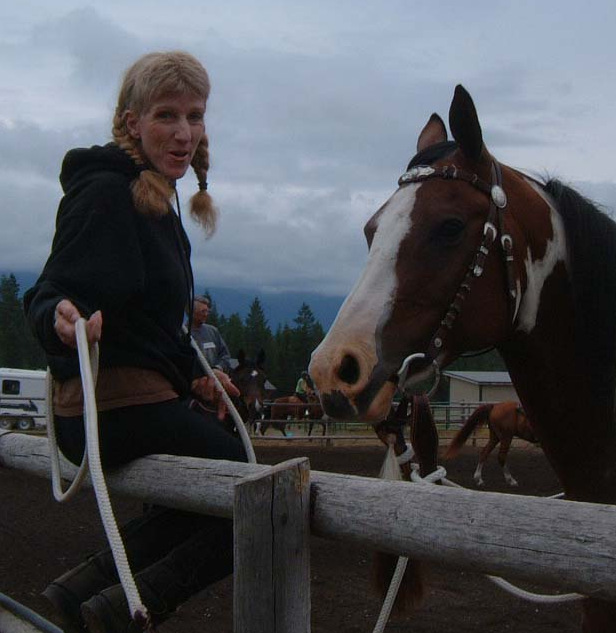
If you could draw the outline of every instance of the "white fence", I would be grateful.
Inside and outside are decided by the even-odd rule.
[[[108,475],[108,485],[115,492],[157,504],[226,517],[234,517],[236,564],[234,579],[234,629],[239,633],[305,633],[310,630],[309,534],[357,544],[371,550],[379,550],[515,580],[531,581],[616,602],[616,507],[603,505],[472,491],[310,471],[307,458],[294,459],[274,467],[260,465],[167,456],[153,456],[136,461]],[[5,433],[0,434],[0,466],[20,469],[42,477],[50,476],[46,438]],[[256,614],[254,596],[258,592],[261,597]]]

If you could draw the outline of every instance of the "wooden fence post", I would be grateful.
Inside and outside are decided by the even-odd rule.
[[[310,471],[308,458],[297,458],[279,464],[263,473],[248,477],[235,485],[234,501],[234,633],[310,633]]]

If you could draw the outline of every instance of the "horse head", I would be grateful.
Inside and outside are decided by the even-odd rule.
[[[453,140],[448,140],[445,124],[437,114],[432,115],[418,137],[417,152],[399,180],[397,190],[368,221],[363,229],[369,248],[368,260],[362,275],[344,303],[327,336],[313,354],[310,371],[329,416],[380,421],[386,417],[396,387],[410,395],[414,386],[457,358],[461,353],[493,346],[509,336],[527,286],[527,260],[546,257],[546,240],[533,242],[528,227],[522,227],[511,210],[523,208],[537,234],[553,238],[552,266],[564,260],[561,233],[539,188],[527,183],[523,175],[498,163],[485,146],[479,121],[472,99],[462,86],[457,87],[450,107],[449,122]]]
[[[263,367],[265,360],[265,351],[261,349],[255,359],[248,359],[245,354],[244,350],[240,350],[237,355],[238,364],[231,372],[231,380],[240,392],[240,396],[248,412],[249,421],[256,419],[263,408],[263,403],[265,399],[265,385],[267,377]]]

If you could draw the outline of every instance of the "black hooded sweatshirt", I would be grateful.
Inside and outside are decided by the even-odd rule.
[[[133,202],[130,186],[140,169],[126,153],[112,143],[105,146],[71,150],[64,159],[60,179],[65,194],[60,203],[51,253],[38,282],[24,295],[24,307],[31,327],[46,351],[52,375],[61,382],[80,374],[76,351],[64,345],[57,336],[53,326],[55,307],[64,298],[71,300],[86,319],[99,309],[104,317],[100,344],[100,368],[129,366],[156,370],[167,378],[182,397],[189,395],[191,379],[200,374],[195,354],[181,328],[185,309],[192,300],[192,278],[189,242],[178,217],[170,206],[168,214],[158,217],[138,212]]]

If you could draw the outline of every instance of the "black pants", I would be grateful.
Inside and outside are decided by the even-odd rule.
[[[240,441],[225,430],[214,414],[199,412],[188,407],[188,401],[172,400],[161,403],[120,408],[99,413],[99,441],[103,467],[116,467],[143,456],[154,454],[163,454],[235,461],[247,461],[246,454]],[[81,463],[85,445],[85,431],[82,417],[66,417],[56,416],[55,421],[58,444],[63,454],[77,466]]]
[[[240,441],[225,430],[214,414],[190,409],[187,401],[172,400],[162,403],[127,407],[99,413],[99,438],[102,464],[106,468],[117,467],[137,458],[152,454],[166,454],[247,462],[244,449]],[[207,578],[221,578],[232,571],[232,522],[227,519],[211,517],[173,509],[153,506],[148,508],[144,515],[133,520],[122,529],[127,554],[134,573],[150,567],[163,558],[176,551],[175,564],[187,578],[193,578],[196,572],[207,560],[211,560],[214,568],[208,570]],[[55,416],[55,424],[59,447],[65,456],[77,466],[81,463],[85,445],[85,431],[82,417],[69,417]],[[191,585],[195,591],[201,588],[196,583]],[[106,558],[106,553],[102,552],[97,556]],[[229,553],[221,557],[221,550]]]

